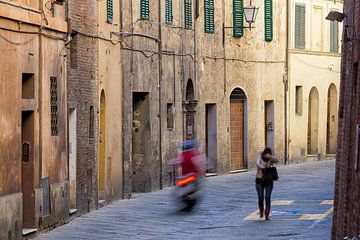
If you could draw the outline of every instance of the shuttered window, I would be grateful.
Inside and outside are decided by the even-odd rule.
[[[113,0],[107,0],[107,21],[110,23],[114,22],[113,21]]]
[[[140,0],[140,9],[141,19],[146,20],[150,19],[149,18],[150,12],[149,4],[149,0]]]
[[[165,12],[166,24],[171,25],[173,22],[173,1],[171,0],[166,0],[165,5]]]
[[[267,41],[269,42],[273,40],[273,1],[271,0],[264,0],[264,21],[265,27],[264,25],[265,32],[265,41]]]
[[[305,49],[305,6],[303,5],[296,5],[295,8],[295,48]]]
[[[331,21],[330,24],[330,51],[333,52],[338,52],[339,50],[339,37],[338,22],[336,21]]]
[[[243,25],[244,16],[243,13],[243,0],[233,0],[233,36],[236,37],[242,37],[244,32]]]
[[[184,6],[185,22],[185,28],[187,29],[191,29],[192,27],[192,0],[184,0]]]
[[[213,33],[215,32],[214,17],[214,0],[204,0],[205,18],[205,32],[208,33]]]

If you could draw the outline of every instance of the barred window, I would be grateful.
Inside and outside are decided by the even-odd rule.
[[[50,87],[50,91],[51,115],[51,136],[57,136],[58,134],[58,100],[57,93],[58,95],[57,78],[55,77],[50,77],[51,84]]]

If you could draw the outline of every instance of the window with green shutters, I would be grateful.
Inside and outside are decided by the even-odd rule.
[[[236,37],[242,37],[244,33],[243,22],[244,18],[243,11],[243,0],[233,0],[233,36]]]
[[[305,6],[303,5],[295,5],[295,48],[304,49],[305,47]]]
[[[205,18],[205,32],[208,33],[213,33],[215,32],[214,17],[214,0],[204,0]]]
[[[150,13],[149,0],[140,0],[140,9],[141,19],[146,20],[150,19],[149,18]]]
[[[192,27],[192,0],[184,0],[184,6],[185,22],[185,28],[187,29],[191,29]]]
[[[339,37],[338,22],[336,21],[331,21],[330,24],[330,51],[333,52],[338,52],[339,50]]]
[[[113,21],[113,0],[107,0],[107,22],[112,23]]]
[[[264,0],[264,19],[265,27],[264,25],[265,31],[265,41],[267,41],[269,42],[273,40],[273,1],[271,0]]]
[[[173,22],[173,1],[171,0],[166,0],[165,5],[165,12],[166,24],[171,25]]]

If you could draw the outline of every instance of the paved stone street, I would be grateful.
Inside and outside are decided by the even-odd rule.
[[[329,240],[331,227],[333,190],[335,165],[334,161],[326,161],[279,167],[279,173],[280,179],[275,185],[272,198],[273,202],[271,221],[260,221],[254,214],[257,208],[257,198],[254,180],[255,172],[249,172],[209,178],[205,179],[202,201],[196,210],[189,214],[178,214],[171,198],[171,189],[140,195],[133,199],[127,200],[122,200],[76,219],[67,224],[40,236],[36,239],[119,239],[241,239],[245,240],[256,239],[313,239]]]

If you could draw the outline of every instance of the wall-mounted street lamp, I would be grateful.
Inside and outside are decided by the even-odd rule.
[[[343,13],[336,11],[330,11],[328,15],[327,15],[325,19],[327,20],[340,22],[340,23],[344,20],[344,28],[347,40],[351,42],[351,40],[348,29],[350,26],[348,25],[347,16],[345,13]]]
[[[247,27],[243,27],[245,28],[249,28],[251,32],[251,24],[255,23],[255,22],[259,9],[260,8],[252,5],[252,0],[250,0],[250,5],[247,6],[243,8],[243,12],[245,17],[245,21],[250,25]]]

